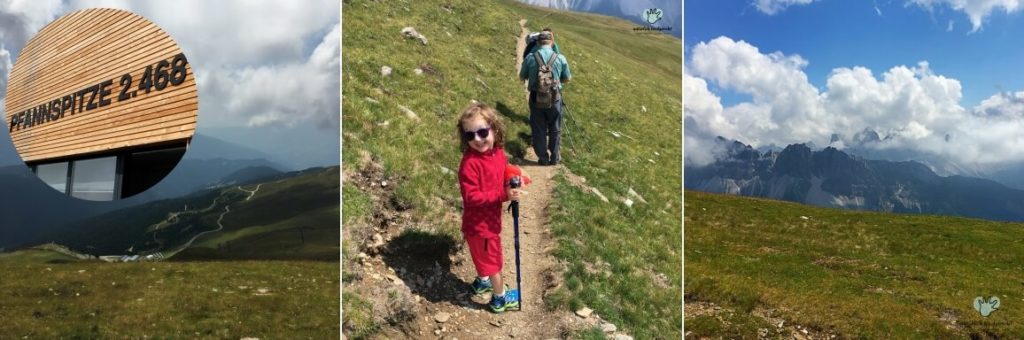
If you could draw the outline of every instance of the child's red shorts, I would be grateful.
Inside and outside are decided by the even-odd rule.
[[[503,266],[503,256],[500,236],[496,236],[485,238],[481,237],[464,235],[469,247],[470,253],[475,267],[479,276],[489,276],[500,272]]]

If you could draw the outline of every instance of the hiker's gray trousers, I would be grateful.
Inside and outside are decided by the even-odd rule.
[[[529,100],[530,112],[530,122],[533,148],[539,159],[542,164],[551,161],[560,161],[560,155],[559,150],[560,144],[560,127],[562,111],[562,107],[561,96],[553,102],[552,107],[547,109],[534,108],[535,93],[531,92]]]

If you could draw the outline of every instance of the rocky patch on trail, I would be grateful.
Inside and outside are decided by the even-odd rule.
[[[372,203],[370,223],[369,228],[348,228],[356,233],[349,236],[358,242],[360,250],[368,254],[377,254],[390,239],[412,224],[409,204],[402,202],[395,196],[394,192],[397,183],[403,179],[385,175],[383,166],[366,151],[360,151],[359,170],[356,174],[346,170],[344,181],[353,185],[370,197]]]
[[[574,312],[580,328],[597,328],[602,330],[608,339],[625,340],[633,340],[632,336],[629,335],[621,330],[614,324],[605,320],[591,309],[586,307],[584,307]]]

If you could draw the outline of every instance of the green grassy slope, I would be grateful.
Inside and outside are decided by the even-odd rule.
[[[455,177],[440,169],[457,170],[460,155],[454,130],[457,111],[474,99],[495,107],[503,114],[510,135],[506,151],[520,157],[529,146],[528,110],[522,85],[515,77],[515,45],[520,33],[518,20],[525,17],[531,30],[552,26],[561,49],[570,62],[574,80],[565,88],[565,98],[575,122],[563,137],[564,165],[612,200],[608,204],[557,177],[551,225],[560,242],[555,254],[567,262],[566,289],[554,296],[552,307],[573,309],[586,305],[635,336],[678,338],[681,319],[680,224],[681,42],[665,35],[633,33],[633,24],[607,17],[534,8],[512,1],[480,2],[464,1],[385,2],[351,1],[343,2],[343,163],[348,171],[358,171],[360,151],[369,152],[397,182],[396,200],[413,207],[415,223],[425,231],[449,234],[461,240],[457,220],[442,222],[446,212],[459,212],[461,199]],[[348,197],[359,189],[345,186],[345,228],[365,228],[369,212],[362,196],[350,204]],[[401,28],[411,26],[430,40],[427,45],[400,35]],[[636,203],[630,208],[620,202],[631,187],[649,203]],[[404,106],[417,113],[418,120],[407,118],[398,107]],[[395,69],[390,77],[381,76],[382,65]],[[360,240],[348,240],[345,247],[355,247]],[[412,73],[418,67],[427,71],[422,75]],[[596,265],[602,272],[589,271]]]
[[[216,259],[299,259],[333,261],[338,261],[338,241],[340,237],[339,220],[339,167],[309,169],[299,176],[261,183],[255,195],[248,199],[248,193],[239,191],[239,198],[231,204],[230,211],[223,219],[224,230],[204,235],[197,239],[190,248],[176,255],[173,260]],[[250,191],[256,189],[257,184],[248,184],[242,187]],[[220,213],[209,216],[212,221]]]
[[[789,322],[838,333],[848,338],[903,338],[1020,337],[1024,332],[1024,308],[1018,308],[1024,300],[1024,278],[1024,225],[953,217],[889,214],[817,208],[785,202],[686,191],[685,196],[685,253],[686,277],[685,292],[687,301],[707,301],[746,312],[761,307],[776,309]],[[749,315],[726,322],[708,316],[686,319],[687,331],[699,336],[756,337],[758,327],[771,327]],[[999,296],[1003,306],[986,318],[973,309],[972,302],[975,296]]]
[[[68,232],[53,236],[56,242],[79,251],[95,255],[134,254],[126,250],[132,248],[135,254],[144,255],[159,251],[168,257],[201,232],[217,230],[219,217],[223,230],[206,233],[195,240],[189,248],[175,254],[172,259],[176,261],[235,259],[319,260],[334,261],[338,260],[339,167],[306,169],[300,172],[282,174],[240,186],[232,185],[206,191],[185,197],[154,202],[109,213],[81,222]],[[251,199],[249,192],[258,189]]]
[[[339,337],[337,264],[324,262],[276,261],[263,262],[125,263],[112,264],[93,261],[84,262],[49,251],[26,249],[0,255],[0,317],[3,337],[44,339],[155,338],[201,338],[326,339]]]

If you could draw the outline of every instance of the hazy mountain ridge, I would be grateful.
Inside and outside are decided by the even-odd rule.
[[[661,27],[671,27],[671,36],[681,37],[683,21],[682,14],[682,3],[657,0],[629,1],[587,0],[518,0],[521,2],[537,6],[570,11],[595,13],[625,19],[640,25],[648,25],[641,16],[644,10],[651,8],[660,8],[663,12],[663,18],[654,25]]]
[[[720,138],[716,141],[727,151],[716,162],[704,167],[686,167],[685,188],[697,190],[785,200],[820,206],[891,212],[906,212],[965,216],[1008,221],[1024,221],[1024,191],[1013,189],[991,180],[962,176],[939,176],[923,163],[912,161],[899,162],[863,159],[831,147],[816,152],[803,143],[790,145],[780,152],[773,151],[761,152],[741,143]]]

